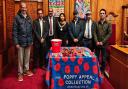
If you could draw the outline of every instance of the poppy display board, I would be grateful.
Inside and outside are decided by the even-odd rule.
[[[61,49],[61,53],[63,54],[56,54],[52,53],[52,51],[49,52],[48,57],[49,61],[46,74],[46,82],[50,89],[99,89],[99,87],[102,81],[102,76],[99,67],[98,61],[94,53],[89,50],[88,48],[80,47],[62,47]],[[71,49],[75,52],[70,51]],[[66,49],[65,53],[63,50],[65,50]],[[84,52],[82,51],[83,49],[84,51]],[[84,56],[81,56],[83,55],[84,53]],[[68,52],[67,50],[68,49]],[[82,52],[82,55],[81,54]],[[77,54],[79,55],[76,55]]]
[[[59,17],[60,12],[61,13],[64,13],[64,0],[49,0],[49,8],[52,8],[53,10],[53,14],[55,17]]]

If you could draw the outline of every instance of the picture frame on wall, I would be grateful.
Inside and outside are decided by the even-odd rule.
[[[52,8],[53,10],[53,14],[55,17],[59,17],[60,13],[64,13],[64,0],[49,0],[49,8]]]

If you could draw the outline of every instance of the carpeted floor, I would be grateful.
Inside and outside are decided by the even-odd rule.
[[[24,77],[24,81],[22,82],[18,82],[17,80],[16,73],[17,75],[16,70],[14,70],[4,78],[1,80],[0,81],[0,89],[47,89],[45,82],[45,73],[46,71],[41,69],[37,69],[36,75],[35,73],[34,76],[30,77],[26,76]],[[111,85],[107,80],[105,77],[103,80],[102,86],[101,84],[101,89],[114,89]]]

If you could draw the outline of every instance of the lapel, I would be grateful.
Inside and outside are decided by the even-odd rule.
[[[87,19],[84,24],[84,34],[86,30],[86,25]]]
[[[41,29],[39,21],[39,19],[37,19],[38,30],[40,37],[41,35]]]
[[[75,32],[75,22],[73,20],[72,24],[74,34]]]

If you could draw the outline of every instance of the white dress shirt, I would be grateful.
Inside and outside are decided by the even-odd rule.
[[[43,28],[43,19],[39,19],[40,26],[41,30],[41,36],[42,38]]]
[[[85,24],[86,26],[84,34],[84,37],[90,39],[92,38],[92,30],[91,32],[92,28],[91,30],[92,24],[92,20],[89,20],[88,22],[87,20]]]
[[[48,17],[49,21],[49,26],[50,24],[50,20],[51,18],[51,23],[52,25],[51,30],[52,28],[52,33],[50,33],[50,27],[49,30],[49,36],[53,36],[54,35],[53,28],[53,17],[49,18],[51,17]]]

